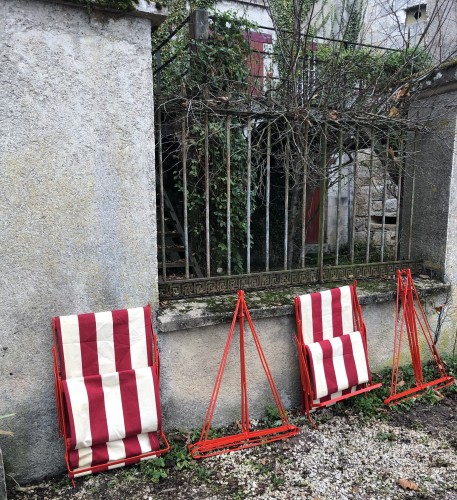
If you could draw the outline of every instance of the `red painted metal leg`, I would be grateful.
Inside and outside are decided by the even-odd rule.
[[[405,400],[418,397],[426,390],[431,387],[440,390],[454,383],[453,377],[448,376],[445,370],[444,365],[438,353],[428,321],[422,306],[409,269],[397,271],[397,290],[396,317],[394,341],[394,350],[390,394],[384,403],[390,405],[397,404]],[[416,385],[397,394],[400,356],[403,332],[406,327],[406,330]],[[428,382],[424,382],[419,342],[419,330],[424,336],[440,375],[438,379]],[[402,305],[401,321],[399,326],[399,314]]]
[[[199,441],[188,446],[192,458],[198,459],[235,451],[291,437],[299,433],[299,428],[289,424],[287,417],[275,385],[246,304],[244,297],[244,292],[239,290],[234,314],[227,341],[218,372]],[[211,425],[231,343],[237,320],[239,321],[240,339],[241,404],[241,433],[208,440],[208,435]],[[267,377],[272,394],[282,421],[282,426],[254,431],[250,430],[246,372],[245,331],[244,326],[245,316],[248,322],[261,363]]]

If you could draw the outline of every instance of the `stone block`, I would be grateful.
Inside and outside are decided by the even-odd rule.
[[[385,205],[386,215],[391,216],[395,216],[397,209],[397,200],[394,198],[389,198],[391,199],[387,199]],[[382,200],[380,201],[374,201],[373,204],[372,208],[373,212],[373,215],[382,215],[382,204],[383,206]]]

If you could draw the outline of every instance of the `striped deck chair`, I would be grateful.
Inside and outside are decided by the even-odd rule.
[[[356,282],[352,285],[295,297],[295,305],[297,329],[296,342],[298,349],[304,411],[313,425],[310,415],[311,410],[329,405],[352,396],[366,392],[381,386],[381,383],[373,384],[368,361],[367,352],[366,331],[356,290]]]
[[[69,478],[73,478],[122,466],[151,458],[168,451],[169,447],[162,429],[159,387],[159,356],[156,339],[152,326],[150,305],[138,308],[58,317],[53,317],[54,345],[53,351],[56,397],[59,431],[65,442],[65,455]]]

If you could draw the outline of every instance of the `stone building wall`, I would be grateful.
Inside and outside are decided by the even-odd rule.
[[[368,220],[371,219],[370,230],[370,247],[371,253],[380,252],[382,237],[382,226],[384,179],[384,169],[380,160],[374,155],[372,169],[371,207],[369,207],[370,163],[370,150],[361,150],[359,154],[359,165],[357,171],[356,191],[357,203],[355,230],[355,243],[362,247],[366,248],[368,229]],[[393,258],[396,241],[397,186],[389,175],[387,175],[385,210],[385,260]]]
[[[337,230],[339,234],[340,247],[348,244],[348,222],[353,217],[351,213],[354,193],[354,189],[357,203],[355,218],[355,236],[356,254],[364,256],[367,243],[368,222],[370,218],[370,253],[372,261],[379,260],[382,237],[382,215],[384,180],[384,168],[382,163],[374,154],[372,164],[372,179],[371,205],[369,208],[370,160],[370,150],[366,149],[358,151],[358,165],[355,184],[354,188],[354,164],[345,165],[350,158],[343,154],[341,175],[339,219],[337,224],[337,210],[338,188],[336,179],[332,179],[328,194],[327,244],[330,251],[335,251]],[[386,196],[384,258],[388,260],[394,257],[396,238],[397,186],[388,174],[386,185]]]

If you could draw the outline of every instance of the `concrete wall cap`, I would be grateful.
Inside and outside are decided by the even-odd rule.
[[[145,0],[139,0],[135,5],[135,9],[131,11],[124,11],[102,6],[97,4],[97,0],[91,0],[92,8],[97,10],[119,14],[149,19],[154,27],[160,26],[168,16],[168,8],[164,7],[156,7],[161,5],[160,2],[156,2]],[[79,0],[43,0],[47,2],[83,8],[87,8],[87,4],[83,3]]]
[[[236,300],[236,294],[167,301],[161,303],[158,316],[158,333],[164,333],[225,323],[233,317]],[[294,314],[294,296],[346,285],[343,283],[327,283],[323,285],[311,285],[307,287],[297,287],[285,289],[277,289],[255,292],[246,292],[246,303],[254,319],[288,316]],[[393,278],[385,281],[380,280],[360,281],[357,286],[361,306],[392,301],[392,311],[395,307],[394,302],[396,295],[396,282]],[[419,294],[424,297],[449,291],[450,285],[435,280],[423,278],[415,278],[415,283]]]

